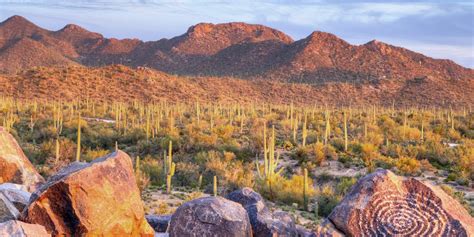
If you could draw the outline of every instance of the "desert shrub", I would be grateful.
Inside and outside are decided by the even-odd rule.
[[[175,174],[173,177],[173,184],[176,186],[182,186],[197,187],[200,174],[200,169],[199,165],[188,162],[177,162],[176,165],[176,169]]]
[[[406,157],[402,157],[396,160],[396,166],[399,172],[404,175],[411,175],[409,176],[419,175],[421,171],[421,166],[419,161],[413,158]]]
[[[207,159],[205,165],[205,169],[203,177],[207,184],[212,185],[213,176],[216,175],[218,178],[220,187],[224,187],[223,192],[233,191],[238,188],[245,187],[252,187],[254,181],[253,172],[254,166],[250,164],[245,164],[241,161],[235,160],[235,155],[228,153],[223,154],[219,152],[215,151],[209,151]]]
[[[97,150],[87,149],[81,158],[88,162],[89,162],[97,158],[103,157],[104,156],[110,153],[110,150],[105,150],[101,149]]]
[[[325,148],[323,143],[319,142],[317,143],[315,143],[313,147],[314,157],[315,157],[314,159],[317,165],[321,165],[326,159]]]
[[[279,176],[273,184],[272,189],[273,193],[271,195],[268,188],[264,180],[257,181],[257,189],[265,198],[270,199],[277,202],[281,202],[290,205],[296,202],[301,208],[303,205],[303,185],[304,177],[301,175],[294,175],[289,179]],[[316,196],[316,191],[313,186],[313,182],[311,178],[308,178],[308,198],[311,199]]]
[[[156,186],[165,184],[165,176],[162,165],[163,163],[157,159],[150,157],[152,156],[146,156],[141,163],[141,171],[147,175],[150,179],[151,184]]]
[[[318,194],[318,215],[322,217],[327,217],[337,205],[340,201],[342,198],[340,195],[336,195],[333,188],[327,185],[322,187]]]
[[[336,186],[336,190],[337,194],[343,196],[347,194],[347,193],[350,189],[357,181],[357,179],[353,177],[342,177],[339,181]]]
[[[361,145],[361,155],[365,165],[369,170],[370,173],[373,169],[374,169],[375,165],[373,161],[375,161],[373,160],[379,156],[377,155],[379,155],[376,147],[372,144],[368,143],[365,143]]]

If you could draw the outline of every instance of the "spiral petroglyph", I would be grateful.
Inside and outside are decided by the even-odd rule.
[[[459,203],[456,203],[445,194],[434,189],[414,179],[406,179],[399,177],[388,171],[382,169],[361,179],[341,203],[334,209],[329,218],[339,230],[350,236],[471,236],[473,219],[467,212],[461,212],[462,208],[458,208]]]
[[[372,201],[371,208],[357,213],[358,226],[363,236],[452,236],[456,236],[457,231],[450,222],[449,217],[446,212],[441,208],[439,204],[432,200],[427,199],[423,196],[415,194],[410,194],[406,196],[400,195],[399,193],[387,191],[378,193],[372,197]]]

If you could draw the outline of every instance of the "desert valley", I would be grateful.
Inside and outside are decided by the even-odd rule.
[[[45,29],[16,14],[0,23],[0,236],[220,236],[269,236],[474,236],[474,69],[461,66],[448,59],[435,59],[407,49],[375,40],[359,45],[350,44],[334,34],[318,31],[297,41],[281,31],[262,25],[242,23],[196,23],[180,36],[153,41],[108,38],[77,25],[69,24],[60,29]]]

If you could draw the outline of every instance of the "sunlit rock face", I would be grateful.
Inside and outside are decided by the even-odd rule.
[[[35,223],[45,226],[48,231],[55,236],[153,236],[154,232],[145,219],[143,205],[135,179],[131,159],[127,154],[120,150],[102,158],[97,159],[90,163],[84,163],[76,162],[63,169],[49,179],[39,190],[32,194],[28,208],[22,214],[22,219],[30,223]]]
[[[4,127],[0,127],[0,183],[13,183],[25,185],[31,191],[35,190],[38,184],[45,182],[42,176],[38,174],[38,173],[34,167],[25,155],[15,139]]]

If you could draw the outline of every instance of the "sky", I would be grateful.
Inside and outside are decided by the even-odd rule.
[[[440,0],[399,1],[323,0],[305,1],[301,0],[231,1],[213,1],[185,0],[181,1],[161,0],[72,0],[68,1],[42,0],[0,0],[0,22],[13,15],[21,15],[43,28],[57,30],[70,23],[79,25],[91,31],[98,32],[107,37],[122,38],[136,38],[149,41],[172,37],[183,34],[189,26],[202,22],[220,23],[237,21],[265,25],[285,32],[296,40],[304,38],[314,31],[323,31],[332,33],[352,44],[363,44],[374,39],[413,50],[435,58],[450,59],[466,67],[474,68],[474,1]]]

